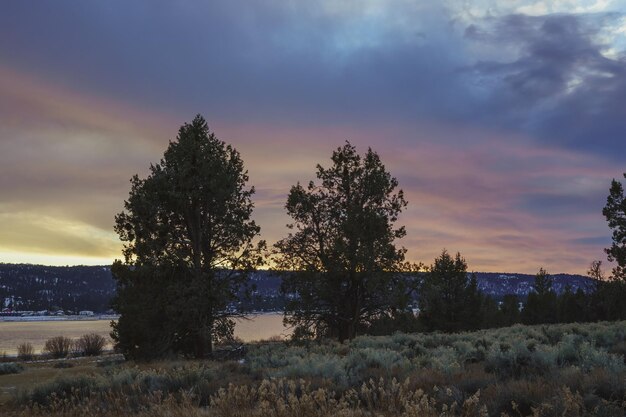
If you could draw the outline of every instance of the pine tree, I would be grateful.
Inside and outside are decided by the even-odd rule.
[[[124,261],[117,261],[111,268],[118,284],[118,295],[113,304],[121,316],[112,334],[117,345],[127,356],[142,359],[161,356],[169,352],[180,352],[198,357],[210,356],[214,339],[231,336],[234,324],[232,318],[241,314],[232,308],[247,284],[246,272],[261,263],[259,252],[264,244],[254,246],[252,242],[261,229],[251,220],[253,188],[246,188],[248,177],[238,152],[211,133],[205,120],[199,115],[191,123],[182,125],[175,141],[170,142],[161,162],[151,166],[149,176],[145,179],[134,176],[131,181],[131,190],[123,212],[117,215],[115,229],[124,244]]]
[[[522,323],[527,324],[553,323],[557,321],[557,298],[556,294],[552,289],[552,279],[545,269],[541,268],[536,275],[532,291],[528,296],[526,304],[522,313]]]
[[[477,308],[480,309],[480,300],[478,296],[475,279],[468,278],[466,262],[458,252],[454,258],[444,249],[424,277],[419,289],[419,296],[420,320],[428,330],[440,330],[449,332],[477,328],[481,321],[480,316],[477,312]]]
[[[506,326],[510,326],[516,323],[520,323],[520,318],[519,301],[516,295],[512,294],[506,294],[503,298],[500,308],[501,317],[502,317],[501,325]]]
[[[396,190],[398,183],[386,170],[378,155],[370,149],[362,158],[349,142],[332,153],[332,165],[328,168],[317,165],[318,184],[312,181],[305,187],[298,184],[291,188],[286,205],[287,212],[294,221],[288,226],[293,232],[275,244],[274,261],[278,270],[285,271],[282,290],[291,296],[285,310],[285,322],[295,327],[294,336],[328,336],[343,340],[354,338],[361,326],[390,311],[392,307],[405,298],[404,280],[396,273],[403,269],[405,249],[395,248],[394,241],[406,235],[404,227],[395,228],[394,224],[406,204],[402,190]]]
[[[607,199],[607,203],[603,210],[603,214],[607,221],[610,229],[612,229],[612,237],[613,241],[611,247],[605,249],[609,262],[617,262],[613,270],[613,279],[619,279],[626,280],[626,201],[622,184],[613,178]],[[626,179],[626,172],[624,176]]]

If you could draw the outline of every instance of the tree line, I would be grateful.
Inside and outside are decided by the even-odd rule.
[[[123,260],[116,260],[111,268],[118,287],[112,306],[120,315],[111,332],[117,349],[132,359],[151,359],[177,353],[192,357],[211,357],[215,343],[233,338],[234,318],[246,316],[238,300],[255,289],[248,278],[250,272],[266,264],[282,275],[282,292],[288,296],[284,319],[296,338],[328,337],[343,341],[364,333],[422,330],[458,331],[523,322],[528,323],[625,318],[626,314],[618,299],[623,296],[626,271],[626,209],[621,184],[614,179],[604,214],[612,227],[614,244],[606,252],[618,265],[608,281],[596,275],[597,286],[589,293],[579,291],[555,296],[548,274],[542,269],[535,280],[535,289],[521,312],[516,297],[507,295],[500,304],[481,293],[461,254],[450,255],[445,249],[430,267],[405,261],[406,250],[395,243],[407,234],[405,228],[396,224],[407,203],[397,180],[388,172],[377,153],[370,149],[362,156],[348,141],[332,153],[330,167],[316,166],[316,179],[290,187],[285,208],[291,219],[286,236],[269,248],[260,237],[260,227],[252,220],[254,187],[248,186],[248,174],[238,151],[217,138],[200,114],[180,128],[176,139],[171,141],[160,162],[150,166],[150,174],[143,179],[133,175],[129,197],[115,220],[115,230],[123,243]],[[415,315],[410,301],[417,292],[419,315]],[[602,274],[598,263],[595,274]]]

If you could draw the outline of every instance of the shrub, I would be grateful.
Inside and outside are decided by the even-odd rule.
[[[579,365],[584,372],[589,372],[595,369],[605,369],[619,374],[625,370],[624,359],[618,355],[611,354],[600,348],[595,347],[587,342],[583,342],[580,347],[580,361]]]
[[[511,346],[507,345],[494,346],[490,349],[485,360],[485,371],[495,373],[502,377],[518,377],[530,370],[533,354],[528,350],[527,346],[519,341],[518,341]]]
[[[446,347],[442,346],[431,351],[429,361],[429,367],[440,371],[447,375],[460,371],[462,367],[460,363],[456,351],[451,347]]]
[[[17,353],[18,359],[27,361],[32,359],[34,355],[34,349],[31,343],[25,342],[27,343],[21,343],[17,348]]]
[[[524,379],[519,380],[510,380],[497,384],[492,385],[481,391],[492,416],[499,416],[504,414],[510,416],[530,416],[532,412],[532,408],[541,404],[543,400],[551,403],[555,403],[555,387],[550,384],[543,379],[530,380]]]
[[[296,357],[291,359],[290,364],[279,370],[273,372],[271,375],[275,377],[282,378],[286,377],[290,379],[311,378],[318,378],[333,381],[331,382],[340,387],[346,387],[348,382],[345,370],[345,360],[333,355],[310,354],[303,358]]]
[[[55,363],[53,367],[57,369],[64,369],[71,368],[75,365],[71,362],[65,361],[60,361],[56,363]]]
[[[92,333],[81,336],[76,342],[76,350],[80,353],[87,356],[96,356],[100,355],[103,351],[107,343],[106,339],[102,336],[96,333]]]
[[[48,354],[55,358],[62,358],[68,356],[72,347],[73,343],[71,339],[63,336],[58,336],[47,340],[45,343],[43,351]]]
[[[68,400],[73,399],[78,400],[88,398],[93,392],[98,390],[98,383],[96,378],[82,375],[71,377],[61,377],[35,386],[29,391],[18,393],[16,400],[18,404],[28,404],[46,406],[57,399],[62,400]]]
[[[389,349],[380,349],[366,348],[359,350],[355,350],[345,357],[345,366],[346,372],[349,377],[349,381],[353,384],[366,381],[371,378],[376,379],[382,376],[389,379],[393,376],[401,377],[413,367],[408,359],[397,352]]]
[[[16,374],[21,372],[23,370],[23,366],[19,364],[11,362],[7,363],[0,363],[0,375],[12,374]]]

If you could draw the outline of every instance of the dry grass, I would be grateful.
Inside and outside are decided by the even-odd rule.
[[[12,377],[16,383],[11,404],[5,403],[8,416],[69,416],[117,417],[131,414],[142,416],[264,416],[285,417],[334,416],[338,417],[395,416],[417,417],[488,416],[582,417],[623,416],[626,408],[626,370],[623,353],[626,336],[626,322],[548,326],[516,326],[504,329],[456,334],[398,334],[387,337],[363,337],[346,344],[328,342],[293,345],[277,342],[250,346],[245,362],[169,361],[147,364],[119,363],[113,361],[107,366],[97,366],[84,357],[71,369],[55,369],[49,364],[27,364],[23,374],[0,376],[0,388]],[[42,381],[38,386],[29,385],[36,380]]]
[[[211,399],[209,407],[199,407],[192,391],[165,396],[158,392],[137,397],[116,395],[109,392],[85,401],[79,393],[67,399],[56,399],[47,407],[34,406],[10,412],[7,416],[34,417],[52,416],[57,417],[118,417],[130,415],[164,417],[192,417],[196,416],[217,417],[332,417],[487,417],[489,414],[485,405],[481,403],[481,393],[478,392],[461,402],[452,400],[448,405],[442,398],[452,399],[454,393],[449,390],[436,390],[435,396],[428,395],[424,391],[411,389],[408,380],[401,384],[393,379],[390,383],[369,381],[358,389],[351,389],[339,395],[323,388],[313,389],[308,382],[283,380],[271,381],[265,380],[257,387],[231,385],[218,391]],[[597,416],[592,412],[586,411],[582,396],[564,387],[559,393],[560,399],[558,403],[539,403],[524,412],[523,406],[514,401],[511,406],[512,414],[502,413],[502,417],[525,415],[536,417],[560,416],[575,417]],[[607,416],[619,416],[623,414],[626,403],[622,402],[607,410]]]
[[[64,369],[60,369],[53,367],[60,361],[53,361],[24,364],[24,371],[18,374],[0,375],[0,408],[9,406],[17,393],[27,391],[38,385],[62,376],[65,377],[76,377],[82,375],[98,375],[103,373],[103,369],[96,366],[96,362],[93,359],[81,358],[72,360],[75,365],[71,368]]]

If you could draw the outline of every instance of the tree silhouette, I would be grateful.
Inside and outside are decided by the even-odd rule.
[[[312,181],[305,187],[299,184],[291,188],[286,205],[287,212],[294,221],[288,226],[293,232],[275,244],[274,259],[277,269],[291,272],[284,275],[282,291],[292,296],[285,309],[285,322],[295,326],[295,336],[327,335],[342,340],[354,338],[359,326],[377,317],[399,301],[404,294],[403,280],[394,273],[403,268],[405,248],[397,249],[393,242],[405,235],[404,227],[395,228],[394,224],[406,204],[402,190],[396,191],[398,183],[386,170],[378,155],[370,149],[362,158],[348,142],[332,153],[332,166],[328,168],[317,165],[318,184]]]
[[[440,330],[449,332],[475,328],[479,328],[481,321],[481,298],[477,288],[476,279],[473,273],[468,279],[467,264],[464,258],[458,253],[453,257],[444,249],[424,277],[419,289],[420,320],[428,330]]]
[[[552,278],[545,269],[541,268],[536,275],[532,291],[528,296],[527,302],[522,313],[522,321],[526,324],[553,323],[557,321],[557,295],[552,289]]]
[[[261,229],[251,220],[253,188],[246,188],[248,177],[238,152],[211,133],[205,120],[198,114],[191,123],[182,125],[175,141],[170,142],[161,162],[151,166],[149,177],[141,180],[136,174],[131,180],[131,190],[123,212],[117,214],[115,229],[123,243],[124,262],[117,260],[112,269],[118,284],[118,294],[113,304],[121,316],[113,331],[117,346],[129,357],[144,358],[163,355],[171,350],[199,357],[212,354],[212,340],[232,334],[234,324],[231,319],[240,314],[235,308],[238,294],[242,292],[248,282],[245,272],[262,263],[258,253],[262,246],[254,246],[252,242]]]

